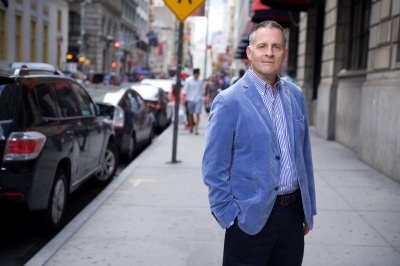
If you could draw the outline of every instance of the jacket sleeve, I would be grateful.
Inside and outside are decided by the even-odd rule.
[[[230,169],[232,158],[233,148],[235,133],[235,123],[229,106],[222,95],[220,93],[214,100],[210,113],[206,136],[206,141],[202,164],[202,171],[204,183],[210,189],[208,193],[211,211],[214,216],[222,228],[227,228],[239,213],[239,208],[233,199],[230,187]]]

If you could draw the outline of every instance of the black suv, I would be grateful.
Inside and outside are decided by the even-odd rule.
[[[68,195],[75,190],[86,180],[93,177],[96,183],[106,185],[114,177],[118,164],[118,152],[114,144],[114,131],[111,122],[105,117],[99,115],[93,101],[84,88],[74,80],[55,72],[39,71],[32,66],[32,71],[24,65],[19,69],[12,69],[0,70],[0,201],[2,205],[10,206],[30,211],[38,211],[41,227],[48,232],[55,232],[60,228],[65,212]]]

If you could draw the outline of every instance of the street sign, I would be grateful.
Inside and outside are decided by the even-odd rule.
[[[204,0],[164,0],[165,3],[181,22],[182,22],[190,15],[199,7],[206,1]]]

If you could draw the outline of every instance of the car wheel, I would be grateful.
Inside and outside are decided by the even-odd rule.
[[[152,126],[151,127],[149,137],[147,143],[150,144],[151,144],[153,139],[155,136],[155,125],[154,125]]]
[[[129,139],[128,148],[125,158],[126,157],[126,162],[131,162],[133,160],[136,150],[136,141],[134,136],[133,136]]]
[[[110,142],[107,146],[104,157],[102,162],[101,169],[95,176],[95,180],[98,185],[105,185],[109,183],[112,179],[116,172],[118,165],[118,152],[115,146],[111,143]]]
[[[42,232],[46,234],[53,234],[57,232],[60,228],[65,215],[67,203],[68,193],[66,177],[64,172],[61,168],[57,170],[52,188],[50,195],[49,202],[47,210],[39,215],[39,226]]]

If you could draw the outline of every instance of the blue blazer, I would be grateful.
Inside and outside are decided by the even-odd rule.
[[[248,234],[255,235],[264,227],[272,210],[277,194],[280,176],[280,162],[276,156],[280,156],[279,147],[275,135],[273,123],[267,108],[254,84],[247,73],[239,81],[216,96],[211,107],[206,136],[206,144],[202,162],[202,171],[204,182],[209,187],[209,198],[211,211],[222,228],[227,228],[232,221],[237,217],[239,227]],[[313,228],[313,215],[316,215],[316,208],[315,189],[307,114],[304,96],[300,88],[289,82],[281,81],[281,99],[285,114],[291,151],[290,155],[295,167],[295,173],[298,177],[306,223]]]

